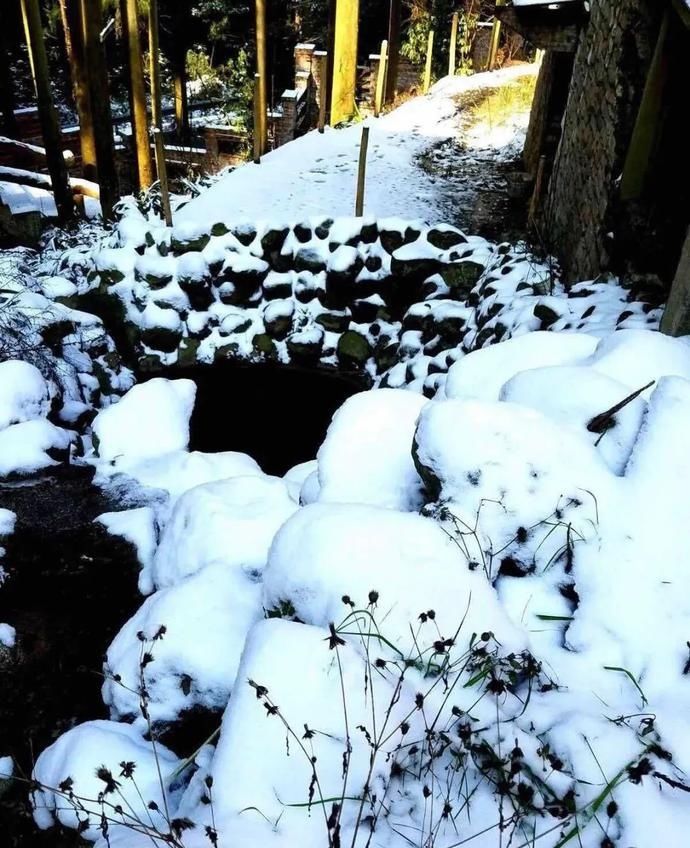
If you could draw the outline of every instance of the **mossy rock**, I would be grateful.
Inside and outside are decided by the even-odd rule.
[[[277,351],[274,339],[267,333],[259,333],[254,336],[252,340],[253,350],[259,355],[265,358],[274,359],[277,357]]]
[[[247,247],[255,240],[257,233],[256,229],[250,225],[241,225],[233,228],[232,233],[243,246]]]
[[[394,343],[386,343],[377,346],[374,352],[374,357],[377,368],[377,373],[380,374],[388,370],[396,363],[397,359],[398,345]]]
[[[112,394],[114,390],[111,377],[106,368],[102,364],[97,361],[93,361],[93,373],[98,382],[99,388],[102,394],[107,395]]]
[[[427,233],[427,241],[435,247],[441,250],[448,250],[460,244],[467,243],[467,239],[461,231],[449,226],[432,227]]]
[[[67,336],[75,333],[77,329],[76,323],[68,320],[57,320],[41,328],[40,334],[45,344],[50,348],[54,350],[62,344],[62,340]]]
[[[172,274],[158,274],[148,273],[143,275],[143,278],[147,283],[151,289],[156,290],[162,289],[172,281]]]
[[[214,362],[232,361],[240,357],[240,351],[239,344],[235,342],[229,342],[223,345],[219,345],[214,352]]]
[[[440,272],[441,277],[453,292],[454,296],[462,299],[466,298],[485,272],[485,266],[472,260],[464,260],[462,261],[448,265],[444,265]]]
[[[283,228],[273,228],[266,231],[261,239],[262,251],[266,257],[270,256],[275,253],[279,253],[289,232],[289,228],[285,227]]]
[[[292,329],[292,314],[289,315],[279,315],[272,319],[268,319],[264,314],[264,323],[266,332],[270,337],[279,340],[284,340]]]
[[[155,240],[151,232],[147,230],[144,236],[145,243],[147,247],[151,247],[155,244]]]
[[[362,369],[372,354],[372,348],[368,340],[361,334],[354,331],[346,331],[340,338],[338,342],[337,349],[338,360],[341,365],[348,368]]]
[[[228,227],[222,222],[216,222],[211,228],[211,235],[217,237],[225,235],[230,231]]]
[[[264,298],[268,301],[287,298],[291,296],[293,292],[292,282],[288,280],[286,281],[274,282],[267,284],[265,280],[262,285]]]
[[[326,262],[319,251],[309,248],[301,248],[296,253],[294,259],[294,267],[296,271],[309,271],[313,273],[317,273],[326,270]]]
[[[125,276],[122,272],[115,268],[110,268],[106,269],[101,269],[97,272],[100,279],[100,283],[105,286],[110,286],[123,280]]]
[[[330,229],[334,223],[332,219],[326,219],[315,228],[314,232],[317,237],[322,240],[327,239],[330,233]]]
[[[142,329],[140,334],[141,342],[149,348],[167,353],[171,353],[177,349],[181,339],[182,335],[180,330],[172,330],[162,327],[154,327]]]
[[[202,250],[208,245],[211,236],[207,233],[204,233],[195,238],[189,239],[178,239],[173,235],[170,242],[170,247],[174,254],[180,254],[193,251],[198,252]]]
[[[320,357],[323,347],[323,334],[318,340],[305,340],[301,333],[297,333],[288,338],[286,343],[288,351],[292,359],[298,362],[313,362]]]
[[[293,231],[296,238],[300,243],[305,243],[311,240],[313,233],[311,227],[305,223],[299,223],[293,227]]]
[[[140,357],[138,361],[138,370],[142,373],[150,374],[151,373],[157,373],[163,370],[163,363],[158,355],[150,353]]]
[[[213,303],[214,299],[209,278],[179,278],[178,283],[183,292],[187,295],[192,309],[196,311],[204,311]]]
[[[187,337],[182,339],[178,348],[178,359],[177,364],[181,367],[191,367],[197,363],[197,354],[200,343],[199,339],[191,338]]]
[[[541,321],[541,329],[547,329],[562,317],[554,310],[548,306],[542,303],[540,303],[534,306],[533,312],[534,316]]]
[[[444,266],[438,259],[426,256],[414,257],[400,259],[394,253],[391,259],[391,272],[396,278],[408,279],[416,281],[421,281],[426,279],[441,271]]]
[[[365,261],[364,266],[367,270],[373,273],[378,272],[382,267],[382,260],[380,256],[376,255],[372,255],[367,257]]]
[[[219,324],[219,334],[222,336],[227,336],[235,334],[240,334],[246,332],[252,325],[252,318],[243,318],[240,316],[232,316],[236,318],[235,322],[226,318]]]
[[[339,333],[344,332],[348,330],[351,318],[350,314],[346,312],[331,312],[327,311],[316,316],[315,321],[323,327],[325,331]]]

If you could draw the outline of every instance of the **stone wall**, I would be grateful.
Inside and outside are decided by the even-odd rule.
[[[591,5],[591,18],[583,29],[576,54],[572,81],[563,127],[563,131],[542,213],[541,228],[548,246],[560,255],[567,280],[590,278],[610,267],[610,246],[607,233],[616,232],[615,207],[616,181],[620,176],[632,132],[660,23],[661,5],[651,0],[599,0]]]

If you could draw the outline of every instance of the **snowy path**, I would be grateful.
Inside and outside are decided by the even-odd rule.
[[[314,131],[266,155],[260,165],[250,163],[231,172],[177,213],[175,221],[183,223],[211,224],[216,221],[265,220],[296,220],[321,213],[333,217],[353,214],[356,176],[362,127],[356,124],[340,130],[327,129],[323,135]],[[461,129],[459,98],[471,92],[494,88],[538,71],[535,65],[517,65],[502,70],[473,76],[445,78],[435,85],[427,96],[414,98],[380,119],[367,119],[370,132],[365,212],[380,217],[397,216],[431,223],[448,218],[448,194],[443,191],[445,180],[421,168],[419,162],[421,156],[443,142],[457,137]],[[512,140],[509,133],[498,145],[508,145]]]

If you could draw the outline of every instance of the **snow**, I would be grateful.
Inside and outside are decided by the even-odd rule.
[[[198,486],[188,491],[180,497],[164,530],[150,570],[143,569],[139,587],[146,593],[154,586],[160,588],[177,584],[182,579],[203,569],[214,562],[220,562],[230,571],[239,571],[252,580],[258,579],[265,565],[270,544],[278,528],[297,508],[284,480],[263,475],[234,477]]]
[[[261,221],[267,218],[266,198],[274,197],[279,185],[280,210],[272,210],[270,218],[289,215],[290,220],[302,220],[322,213],[332,218],[351,214],[354,207],[356,180],[362,124],[354,124],[342,129],[327,128],[323,134],[313,131],[263,157],[260,164],[247,164],[230,172],[209,189],[188,203],[176,213],[175,220],[186,226],[222,222]],[[459,106],[456,99],[459,95],[537,73],[535,65],[517,65],[497,72],[446,78],[433,87],[429,96],[413,99],[379,119],[369,119],[363,123],[370,131],[365,203],[367,212],[377,216],[399,217],[408,220],[439,221],[445,218],[434,177],[417,166],[419,157],[439,143],[456,135]]]
[[[72,441],[73,434],[42,419],[37,419],[11,425],[0,431],[0,478],[10,475],[27,475],[57,465],[58,461],[49,455],[50,451],[67,451]]]
[[[16,631],[14,627],[6,623],[0,623],[0,646],[3,646],[7,648],[14,648],[16,641]]]
[[[49,412],[50,392],[47,383],[38,369],[28,362],[18,360],[0,361],[0,430],[14,424],[44,417]]]
[[[385,623],[388,638],[396,644],[407,645],[410,624],[418,621],[420,613],[433,609],[441,626],[448,632],[456,630],[461,619],[465,622],[457,641],[465,646],[473,633],[491,629],[503,644],[520,649],[524,641],[500,609],[494,590],[481,572],[471,570],[458,547],[434,521],[418,515],[358,504],[314,504],[302,508],[279,531],[272,546],[264,579],[264,604],[267,609],[278,609],[286,602],[290,603],[301,621],[323,627],[342,621],[350,611],[342,598],[347,595],[357,608],[366,608],[370,591],[378,592],[378,614]],[[419,636],[419,646],[422,651],[429,647],[424,636]],[[438,639],[435,631],[430,638]]]
[[[12,535],[15,529],[17,517],[15,513],[8,509],[0,507],[0,539],[2,539]]]
[[[597,345],[597,339],[581,333],[555,333],[544,331],[535,331],[490,347],[474,351],[450,367],[445,391],[448,398],[487,400],[497,400],[502,386],[514,375],[532,368],[550,365],[563,365],[575,363],[594,353]]]
[[[263,616],[260,585],[256,579],[238,569],[232,569],[226,561],[216,561],[186,579],[149,597],[114,639],[106,654],[106,677],[103,687],[103,700],[110,708],[111,718],[133,720],[141,732],[146,732],[147,724],[141,714],[139,692],[143,681],[149,696],[148,710],[152,723],[175,721],[182,713],[200,705],[208,709],[223,710],[233,686],[246,635],[252,624]],[[139,633],[146,638],[145,647],[154,660],[141,669],[142,643]],[[160,641],[150,642],[162,625],[166,633]]]
[[[33,794],[34,818],[40,829],[47,829],[57,822],[68,828],[75,828],[88,818],[89,826],[82,835],[93,842],[98,838],[101,813],[105,812],[113,831],[137,820],[159,827],[164,827],[163,800],[158,774],[159,765],[165,781],[179,764],[176,756],[158,742],[154,749],[131,725],[99,720],[83,723],[69,730],[41,753],[36,762],[32,777],[40,786]],[[103,766],[119,784],[117,791],[106,795],[104,807],[97,799],[107,784],[95,774]],[[131,762],[137,764],[132,778],[121,777],[122,763]],[[149,802],[157,803],[160,812],[147,808]],[[115,805],[120,805],[125,811],[122,816],[115,812]],[[70,804],[69,791],[73,793],[78,803]],[[69,779],[71,783],[67,786],[63,782]]]
[[[307,479],[315,472],[317,472],[318,465],[315,459],[297,465],[290,469],[283,477],[291,497],[298,505],[300,501],[300,493]]]
[[[122,511],[105,513],[97,517],[95,521],[104,526],[108,533],[121,537],[132,544],[136,550],[138,561],[143,570],[150,568],[157,543],[157,531],[155,513],[154,508],[146,506]]]
[[[348,399],[336,413],[317,457],[320,492],[317,500],[321,502],[365,503],[403,510],[414,510],[420,506],[421,482],[414,466],[410,452],[411,441],[417,419],[426,402],[423,397],[407,391],[391,389],[379,389],[360,393]]]
[[[161,378],[154,378],[145,383],[134,386],[118,403],[101,411],[93,422],[93,430],[98,442],[98,455],[103,460],[115,462],[122,456],[127,460],[140,460],[154,458],[164,454],[186,449],[189,439],[189,424],[197,386],[190,380],[168,380]]]

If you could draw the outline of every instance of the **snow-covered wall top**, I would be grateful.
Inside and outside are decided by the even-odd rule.
[[[314,218],[289,226],[216,224],[206,227],[185,223],[169,229],[139,213],[128,213],[107,245],[94,250],[88,286],[108,296],[115,321],[125,319],[132,363],[145,372],[232,360],[271,361],[289,365],[328,368],[359,375],[365,383],[395,386],[410,384],[432,397],[439,388],[450,365],[465,352],[511,336],[513,327],[536,329],[575,329],[584,327],[655,326],[659,319],[641,304],[628,304],[628,294],[615,285],[599,284],[574,290],[572,298],[552,297],[563,292],[550,266],[507,244],[497,245],[444,224],[429,226],[397,219],[351,218],[332,219]]]

